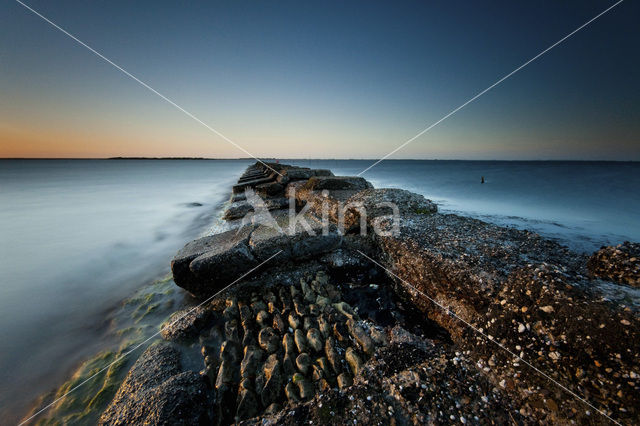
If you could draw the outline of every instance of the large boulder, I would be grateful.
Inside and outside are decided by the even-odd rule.
[[[222,288],[258,264],[250,251],[248,245],[249,238],[254,226],[249,225],[241,228],[198,239],[189,243],[177,253],[171,263],[171,267],[176,284],[198,297],[207,296]]]
[[[158,425],[203,425],[212,423],[212,416],[209,408],[212,404],[212,394],[205,381],[199,374],[191,371],[182,372],[180,366],[180,353],[168,343],[158,343],[149,347],[140,357],[129,372],[112,401],[100,418],[99,425],[131,425],[135,424]]]
[[[637,287],[640,287],[640,243],[631,243],[627,241],[616,246],[611,246],[603,247],[592,255],[587,264],[590,274],[594,277],[612,281]]]

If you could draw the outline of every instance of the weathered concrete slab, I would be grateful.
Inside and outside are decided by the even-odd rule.
[[[238,230],[232,230],[218,234],[201,238],[189,243],[177,253],[171,263],[171,267],[174,279],[177,285],[197,296],[212,294],[216,287],[213,281],[219,281],[219,284],[224,284],[230,277],[235,278],[255,265],[255,260],[249,251],[247,245],[250,234],[255,227],[251,225]],[[199,260],[192,267],[192,263],[197,259]]]

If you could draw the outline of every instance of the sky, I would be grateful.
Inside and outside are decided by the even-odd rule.
[[[615,1],[541,1],[509,2],[436,1],[432,2],[230,1],[220,2],[23,0],[24,2],[258,158],[380,158],[611,5]],[[539,160],[544,159],[605,160],[640,160],[640,1],[627,0],[401,150],[390,158]],[[0,3],[0,157],[43,157],[184,156],[226,158],[248,157],[243,152],[12,0]]]

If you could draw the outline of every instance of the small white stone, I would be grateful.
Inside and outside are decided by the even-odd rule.
[[[518,326],[518,331],[519,333],[523,333],[526,329],[526,327],[522,324],[520,323]]]

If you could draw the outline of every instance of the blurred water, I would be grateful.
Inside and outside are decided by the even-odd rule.
[[[22,411],[39,394],[56,386],[72,366],[101,348],[99,336],[104,323],[105,312],[142,285],[167,273],[171,256],[189,240],[195,238],[211,221],[211,217],[222,201],[228,198],[230,187],[250,161],[82,160],[0,160],[0,267],[2,272],[0,290],[0,415]]]
[[[105,343],[101,342],[105,313],[137,288],[167,273],[171,257],[182,245],[212,226],[212,216],[229,194],[231,186],[251,160],[210,161],[200,160],[0,160],[0,346],[0,419],[15,418],[25,412],[26,406],[38,395],[60,384],[74,365],[99,351]],[[399,187],[418,192],[439,203],[441,211],[458,212],[492,222],[534,230],[584,252],[625,240],[640,240],[640,163],[558,162],[384,161],[363,175],[378,187]],[[356,175],[373,162],[362,160],[280,160],[301,166],[328,168],[341,175]]]

